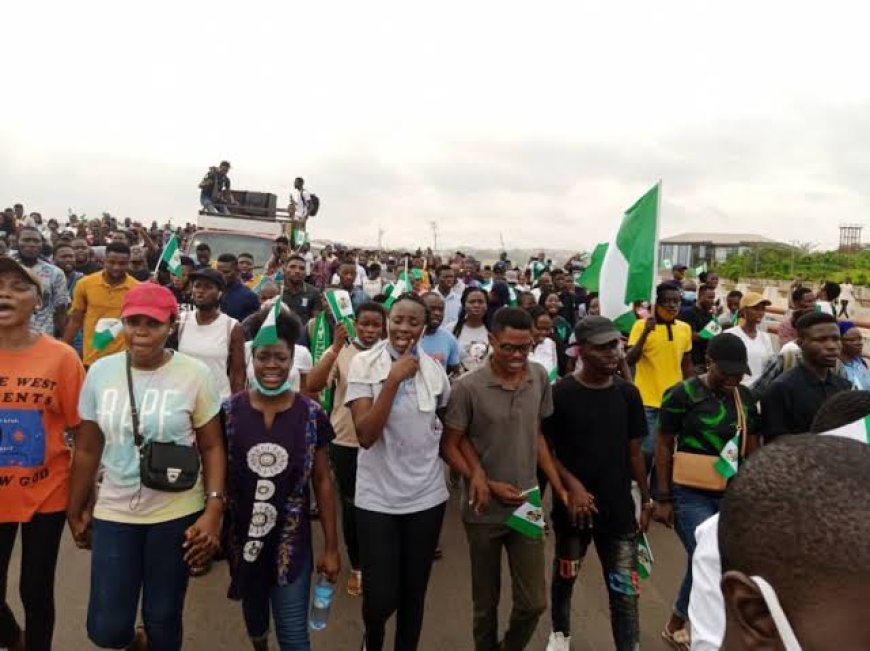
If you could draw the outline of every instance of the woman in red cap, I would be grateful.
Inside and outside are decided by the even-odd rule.
[[[225,495],[226,458],[219,419],[220,397],[206,365],[193,358],[164,347],[178,314],[178,304],[169,289],[152,283],[141,283],[126,293],[121,312],[122,327],[117,334],[126,338],[127,351],[101,358],[89,370],[78,405],[82,423],[76,437],[68,520],[77,546],[92,549],[91,585],[87,624],[89,638],[99,647],[175,651],[182,648],[182,614],[190,570],[205,566],[217,549]],[[144,631],[135,629],[140,591]],[[92,494],[99,472],[102,478],[94,501]]]
[[[51,337],[31,330],[31,318],[41,305],[41,283],[31,271],[7,257],[0,257],[0,366],[2,373],[0,396],[0,495],[0,647],[14,651],[50,651],[55,617],[53,590],[58,550],[64,526],[68,495],[70,451],[64,440],[64,430],[74,431],[79,423],[77,407],[79,393],[84,377],[84,368],[73,349]],[[20,591],[25,613],[26,633],[22,631],[6,602],[8,566],[19,526],[22,532]]]

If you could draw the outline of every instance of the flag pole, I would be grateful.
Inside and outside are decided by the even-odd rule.
[[[662,181],[660,177],[657,183],[658,188],[657,195],[656,222],[656,229],[654,249],[654,276],[652,286],[652,290],[649,303],[653,304],[655,297],[655,288],[658,283],[658,279],[660,260],[660,230],[662,218],[661,208],[662,196]]]

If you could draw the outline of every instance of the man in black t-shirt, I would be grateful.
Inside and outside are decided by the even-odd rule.
[[[582,366],[580,371],[564,378],[553,388],[554,414],[543,422],[544,432],[552,446],[557,468],[569,495],[569,508],[554,501],[552,518],[556,541],[551,596],[553,631],[548,649],[569,649],[571,601],[573,586],[590,542],[594,542],[603,567],[610,596],[612,625],[617,649],[635,649],[639,644],[637,529],[646,532],[652,509],[641,445],[647,433],[644,408],[638,389],[615,375],[619,364],[619,333],[610,320],[599,316],[589,316],[577,324],[575,334]],[[631,490],[632,479],[638,483],[643,504],[639,524],[635,518],[635,508]]]
[[[700,375],[706,372],[706,357],[707,343],[720,329],[717,322],[711,325],[714,320],[713,309],[715,301],[715,288],[702,283],[698,288],[696,301],[691,307],[685,308],[681,311],[678,319],[689,324],[692,329],[692,345],[691,358],[695,374]],[[708,326],[716,331],[710,332],[708,336],[702,334]]]

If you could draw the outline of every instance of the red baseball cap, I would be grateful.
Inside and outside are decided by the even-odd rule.
[[[171,291],[165,287],[151,282],[143,282],[130,289],[124,297],[121,313],[121,318],[139,315],[147,316],[161,322],[168,322],[172,316],[177,317],[179,312],[178,303]]]

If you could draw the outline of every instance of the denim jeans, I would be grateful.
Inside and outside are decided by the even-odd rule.
[[[213,213],[230,214],[229,208],[222,204],[219,205],[214,203],[210,196],[201,193],[200,202],[203,210],[208,213]]]
[[[310,552],[306,557],[297,579],[287,586],[274,586],[270,589],[264,589],[245,596],[242,601],[243,614],[248,634],[253,641],[268,638],[269,628],[269,615],[270,605],[280,651],[310,651],[310,645],[307,622],[312,565]]]
[[[575,582],[590,542],[594,542],[600,560],[609,598],[612,629],[616,651],[636,651],[639,647],[639,618],[638,599],[637,548],[636,534],[613,534],[602,529],[582,529],[567,527],[555,529],[555,551],[551,587],[552,630],[570,636],[571,599]]]
[[[87,619],[88,637],[99,648],[124,649],[133,642],[140,591],[142,595],[142,616],[151,651],[180,651],[182,644],[182,618],[189,573],[183,555],[184,532],[200,515],[196,513],[181,518],[154,524],[129,524],[95,519],[93,524],[90,598]]]
[[[719,512],[722,494],[694,489],[674,484],[673,493],[675,516],[675,529],[681,541],[687,552],[687,568],[681,584],[674,608],[674,613],[684,620],[688,621],[688,609],[692,583],[692,558],[696,546],[695,529],[704,521]]]

